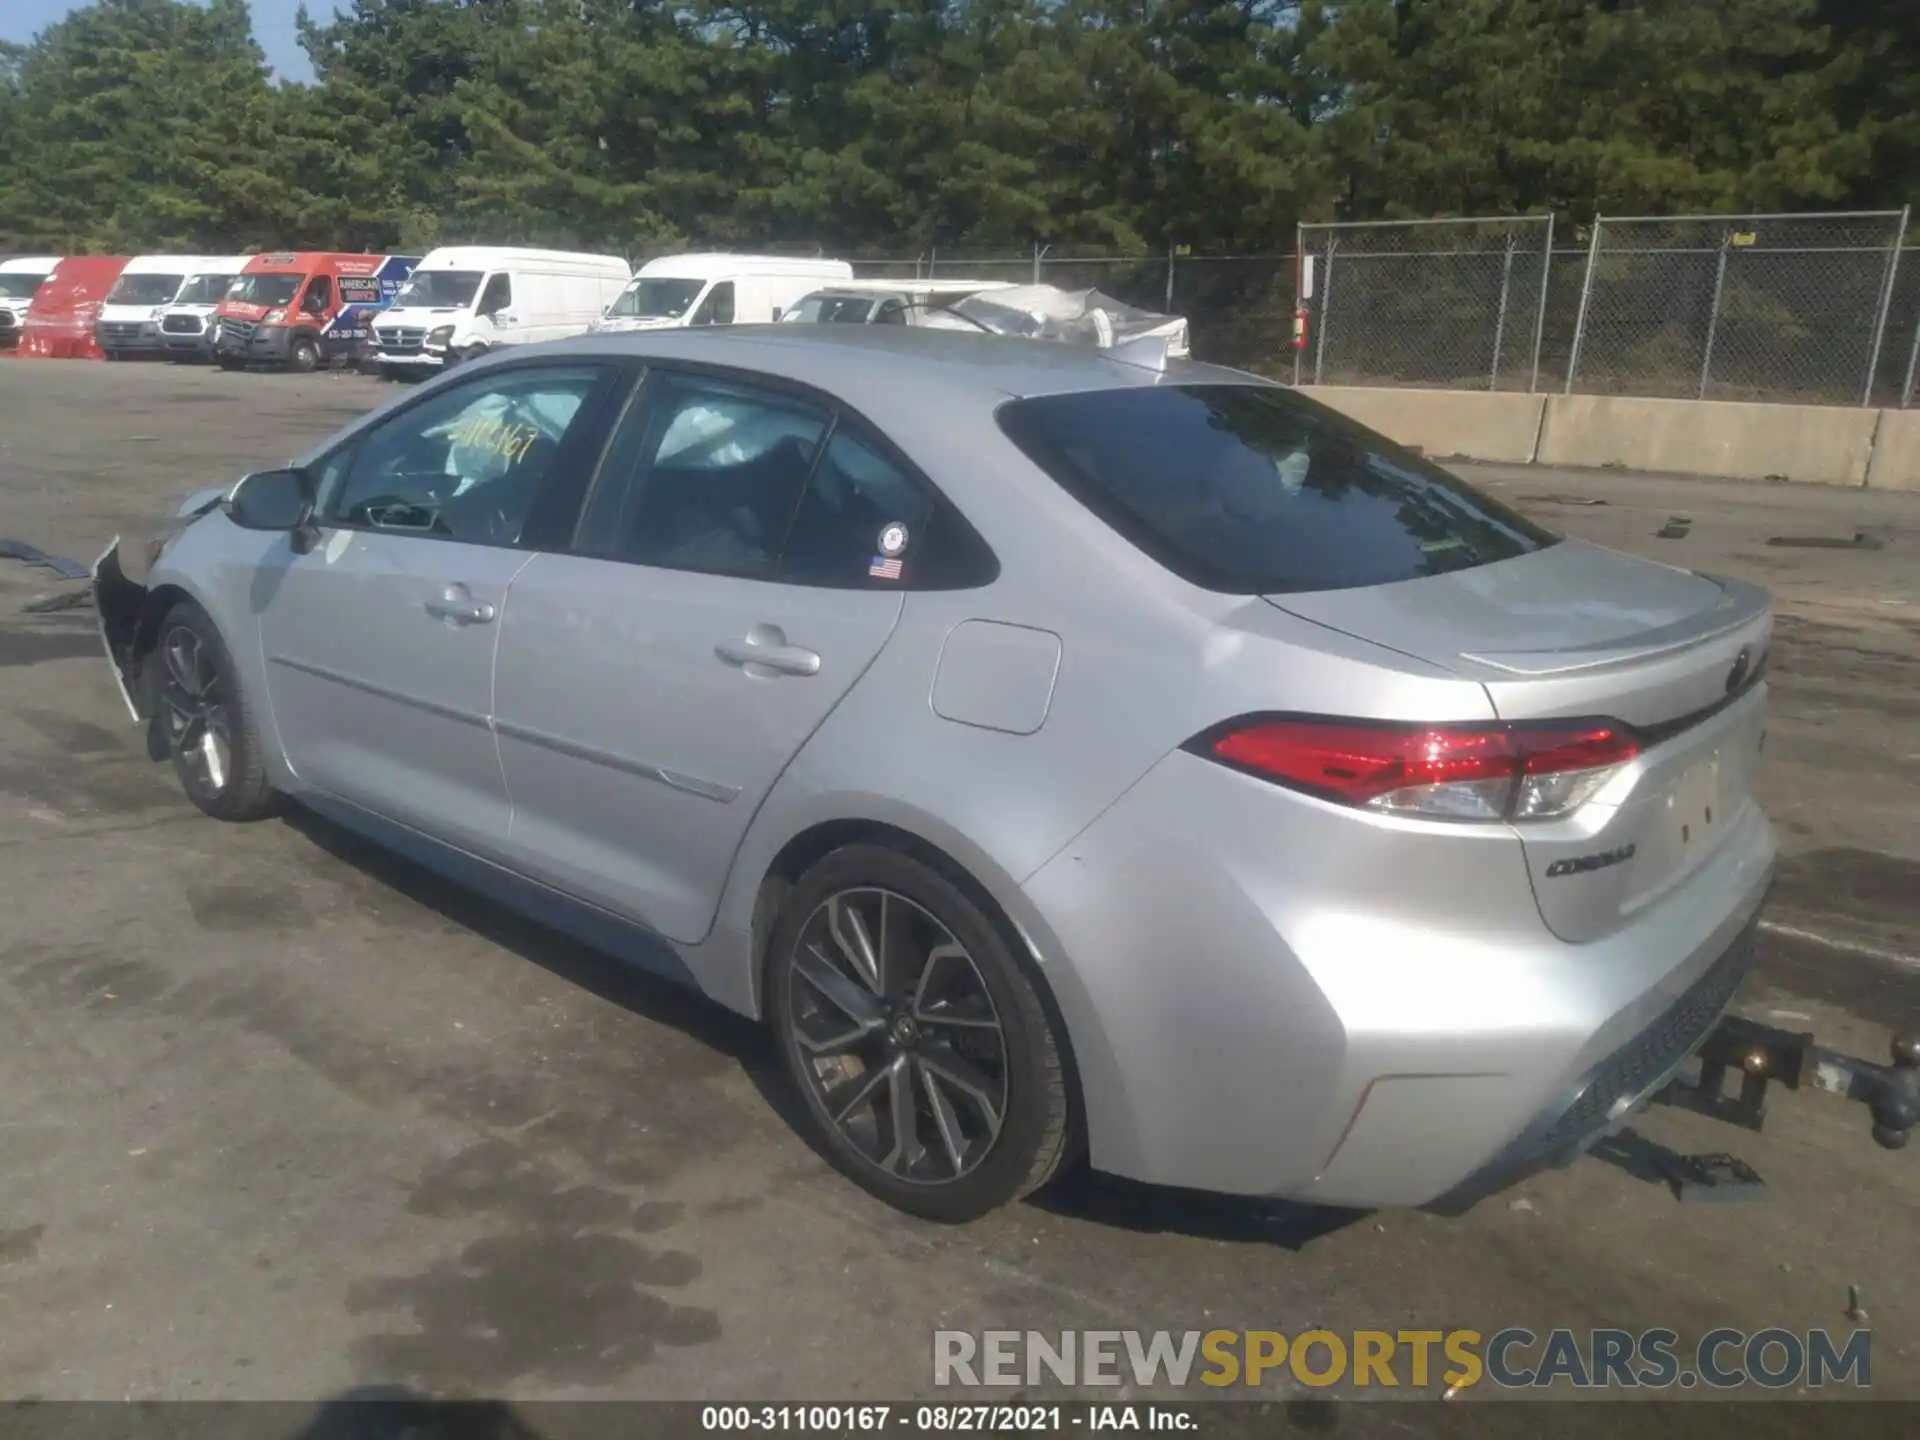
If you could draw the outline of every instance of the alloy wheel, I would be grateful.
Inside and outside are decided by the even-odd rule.
[[[232,735],[224,679],[202,636],[187,626],[177,624],[169,629],[161,645],[164,670],[161,692],[163,719],[171,753],[179,758],[192,782],[206,794],[217,795],[224,791],[231,775]]]
[[[875,887],[840,890],[821,903],[802,926],[787,961],[793,970],[785,1021],[797,1046],[811,1101],[860,1159],[893,1179],[927,1185],[949,1184],[972,1172],[994,1148],[1007,1112],[1009,1063],[1003,1024],[979,967],[953,931],[923,906],[897,893]]]

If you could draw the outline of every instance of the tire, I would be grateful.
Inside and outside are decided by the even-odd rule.
[[[288,357],[288,367],[291,372],[302,374],[314,373],[320,366],[322,357],[317,342],[309,336],[296,336],[290,343]]]
[[[246,360],[217,355],[214,360],[223,371],[234,372],[246,369]]]
[[[911,856],[879,845],[855,844],[830,853],[805,873],[786,897],[776,918],[768,954],[767,1012],[787,1074],[803,1101],[813,1136],[838,1169],[871,1194],[906,1212],[944,1223],[965,1223],[1033,1192],[1051,1180],[1070,1152],[1073,1126],[1063,1050],[1042,1000],[993,919],[953,881]],[[859,958],[861,933],[883,964],[877,992]],[[902,1080],[911,1105],[906,1126],[894,1126],[896,1087]]]
[[[269,783],[253,698],[246,693],[230,654],[213,622],[196,603],[181,600],[162,618],[155,646],[143,660],[143,675],[150,670],[155,739],[172,762],[186,796],[203,812],[222,821],[248,822],[263,818],[278,809],[278,796]]]

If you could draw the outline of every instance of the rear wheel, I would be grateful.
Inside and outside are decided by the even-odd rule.
[[[870,1192],[903,1210],[943,1222],[966,1222],[1038,1189],[1052,1177],[1068,1153],[1070,1121],[1064,1061],[1046,1009],[991,918],[950,879],[903,853],[864,843],[833,852],[808,871],[785,900],[772,935],[767,1009],[788,1071],[803,1097],[817,1135],[838,1168]]]
[[[199,605],[184,600],[171,609],[161,623],[157,644],[144,663],[153,668],[154,722],[187,797],[207,815],[230,821],[251,821],[271,813],[278,797],[268,782],[254,708],[217,628]]]
[[[321,355],[317,342],[309,336],[297,336],[292,341],[289,348],[289,369],[296,373],[310,373],[318,369],[321,362]]]

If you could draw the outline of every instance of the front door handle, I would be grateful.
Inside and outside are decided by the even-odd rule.
[[[493,621],[497,613],[493,604],[475,600],[465,585],[456,583],[446,586],[439,597],[425,601],[425,609],[429,615],[455,625],[484,624]]]
[[[780,627],[768,624],[755,624],[742,641],[721,643],[714,648],[716,656],[727,663],[739,666],[755,678],[772,678],[779,675],[812,676],[819,672],[822,662],[819,653],[788,643]]]

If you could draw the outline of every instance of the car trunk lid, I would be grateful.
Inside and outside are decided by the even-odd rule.
[[[1643,750],[1586,806],[1562,820],[1517,824],[1544,920],[1555,933],[1573,942],[1604,936],[1684,881],[1744,824],[1755,822],[1751,783],[1763,731],[1763,674],[1771,635],[1773,609],[1767,592],[1740,582],[1683,571],[1570,540],[1494,564],[1390,585],[1266,597],[1296,616],[1436,664],[1482,685],[1503,722],[1541,722],[1596,717],[1622,722],[1641,736]]]

